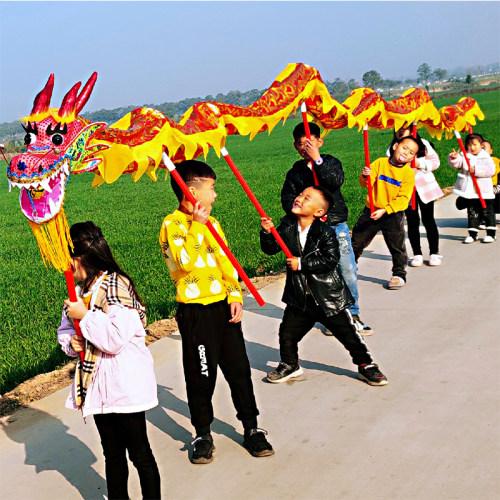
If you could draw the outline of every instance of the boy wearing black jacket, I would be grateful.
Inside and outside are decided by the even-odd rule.
[[[348,210],[341,192],[341,187],[344,182],[344,173],[341,161],[329,154],[320,154],[319,150],[323,145],[319,127],[314,123],[309,123],[311,139],[307,139],[304,124],[302,122],[293,129],[294,147],[302,159],[294,163],[293,167],[287,173],[281,192],[281,203],[285,212],[290,215],[295,198],[306,188],[315,185],[314,170],[319,185],[331,193],[333,200],[326,214],[326,221],[335,231],[339,245],[340,259],[338,265],[338,269],[353,298],[353,303],[349,306],[357,331],[363,335],[371,335],[374,331],[361,320],[359,314],[357,275],[357,265],[353,251],[348,225],[347,227]]]
[[[332,200],[331,194],[324,188],[317,186],[309,186],[294,201],[290,215],[283,218],[277,230],[294,257],[287,259],[287,276],[282,300],[287,304],[279,331],[280,353],[281,360],[277,368],[268,374],[267,379],[273,383],[282,383],[303,373],[298,360],[298,343],[313,327],[316,322],[322,323],[345,347],[358,367],[359,377],[371,385],[387,385],[387,379],[373,362],[366,344],[355,327],[352,316],[348,309],[353,302],[352,297],[337,269],[340,256],[338,243],[334,229],[319,220],[327,212]],[[270,232],[273,225],[271,219],[262,217],[260,239],[262,251],[270,255],[278,253],[281,249]]]

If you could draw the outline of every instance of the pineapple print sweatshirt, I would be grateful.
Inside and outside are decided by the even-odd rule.
[[[228,299],[228,303],[237,302],[242,303],[242,295],[237,273],[232,264],[206,226],[193,220],[191,216],[176,209],[163,220],[159,238],[159,242],[168,268],[176,287],[176,301],[183,303],[199,303],[205,305]],[[225,236],[217,220],[210,216],[209,220],[226,243]]]

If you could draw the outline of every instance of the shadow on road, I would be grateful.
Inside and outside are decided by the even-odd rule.
[[[179,398],[172,393],[172,388],[158,385],[158,393],[159,405],[155,408],[147,412],[146,415],[148,421],[173,439],[182,443],[181,451],[188,451],[189,445],[194,438],[193,432],[195,428],[187,429],[179,424],[169,415],[172,411],[190,420],[190,414],[187,402]],[[214,417],[211,427],[212,432],[226,436],[241,445],[242,437],[233,426]],[[220,372],[218,378],[223,378]]]
[[[270,347],[259,343],[246,341],[247,351],[250,361],[251,367],[266,374],[273,369],[268,363],[270,362],[277,365],[280,359],[279,349]],[[306,369],[327,372],[335,375],[358,379],[357,372],[331,365],[307,360],[301,358],[300,363],[301,367]],[[332,349],[344,349],[344,347],[339,343],[335,337],[325,337],[325,344],[329,342],[333,342]],[[323,334],[314,329],[308,335]],[[278,337],[276,333],[276,343],[278,343]]]
[[[69,428],[58,419],[44,412],[31,408],[25,408],[9,419],[7,424],[1,422],[2,429],[11,440],[24,445],[25,449],[25,464],[34,466],[37,473],[45,471],[55,471],[61,474],[79,493],[85,499],[91,499],[102,498],[107,491],[106,482],[91,466],[96,462],[96,457],[87,445],[74,436],[68,433]],[[97,432],[93,423],[89,423],[89,431]],[[32,427],[31,423],[36,424],[36,433]],[[23,478],[10,478],[21,482]]]

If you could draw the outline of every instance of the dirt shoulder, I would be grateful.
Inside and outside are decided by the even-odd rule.
[[[76,360],[72,360],[61,368],[48,373],[38,375],[22,383],[11,391],[0,397],[0,417],[10,415],[20,408],[28,406],[32,402],[39,400],[71,384],[74,376],[76,364]],[[146,344],[148,345],[177,331],[178,327],[174,318],[157,321],[147,326]],[[251,281],[257,289],[259,289],[281,278],[282,274],[271,274],[266,276],[252,278]],[[244,293],[246,288],[242,286]]]

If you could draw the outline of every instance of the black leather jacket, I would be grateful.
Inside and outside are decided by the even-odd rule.
[[[289,305],[305,311],[306,303],[306,292],[308,288],[311,294],[327,316],[331,316],[352,305],[354,301],[350,292],[337,269],[337,265],[340,258],[339,247],[335,232],[329,225],[317,219],[312,224],[308,233],[304,249],[301,249],[299,238],[297,217],[292,214],[283,218],[277,229],[289,249],[294,256],[301,258],[301,271],[293,271],[288,267],[286,281],[282,301]],[[273,235],[262,230],[260,234],[260,240],[262,251],[267,254],[272,255],[279,252],[280,248]]]
[[[329,225],[333,226],[348,220],[348,210],[346,205],[340,188],[344,182],[344,173],[341,162],[336,158],[330,155],[326,154],[321,156],[324,164],[314,167],[317,175],[320,186],[329,190],[333,197],[334,201],[327,214],[327,221]],[[314,179],[312,171],[307,165],[306,160],[298,160],[288,172],[281,193],[281,201],[284,211],[290,215],[295,198],[306,188],[314,185]]]

